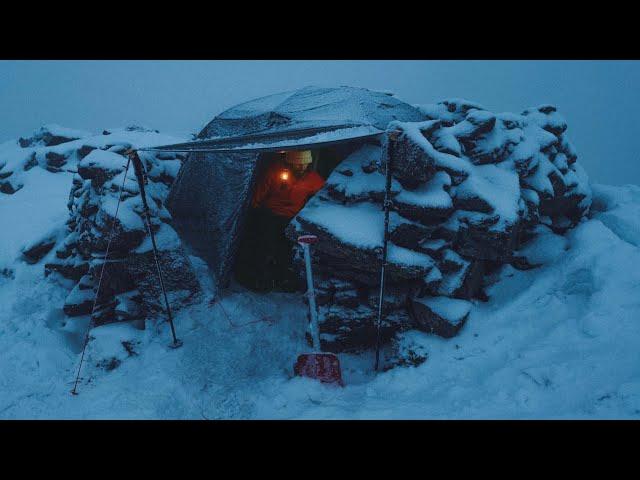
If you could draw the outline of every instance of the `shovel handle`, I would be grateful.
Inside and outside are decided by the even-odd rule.
[[[307,285],[308,288],[307,293],[309,302],[311,325],[311,332],[313,347],[316,352],[320,352],[319,325],[318,327],[317,311],[315,299],[315,293],[313,283],[310,249],[310,243],[301,242],[304,251]]]

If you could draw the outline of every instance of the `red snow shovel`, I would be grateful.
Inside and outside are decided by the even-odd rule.
[[[316,243],[318,239],[313,235],[304,235],[298,237],[297,241],[303,247],[305,260],[307,284],[308,289],[307,296],[309,300],[311,333],[314,353],[307,353],[299,355],[294,368],[295,375],[316,379],[323,383],[328,383],[337,384],[343,386],[340,364],[338,357],[334,354],[330,353],[321,353],[315,294],[311,266],[310,245]]]

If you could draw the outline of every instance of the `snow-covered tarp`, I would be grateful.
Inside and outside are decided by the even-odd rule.
[[[235,153],[231,152],[191,152],[172,187],[167,200],[167,207],[173,218],[172,222],[184,241],[195,253],[209,264],[217,287],[225,287],[228,282],[244,221],[251,197],[258,169],[259,154],[252,152]]]
[[[246,102],[226,110],[216,117],[203,129],[197,138],[206,139],[264,133],[283,133],[301,130],[326,129],[341,127],[371,126],[383,131],[389,122],[394,120],[417,121],[425,118],[419,109],[401,101],[391,95],[362,88],[349,87],[325,88],[309,86],[301,89],[276,94]]]

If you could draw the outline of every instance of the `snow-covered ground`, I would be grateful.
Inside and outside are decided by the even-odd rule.
[[[428,361],[417,367],[399,367],[374,375],[372,354],[340,355],[346,387],[338,388],[291,376],[296,356],[308,349],[304,341],[305,306],[298,294],[257,295],[234,286],[222,296],[221,306],[209,304],[210,296],[177,314],[175,323],[184,347],[170,350],[169,328],[162,318],[147,321],[146,330],[140,331],[125,323],[94,328],[77,396],[70,395],[78,363],[85,317],[67,318],[61,308],[71,285],[56,274],[44,278],[42,268],[48,257],[33,266],[19,260],[21,246],[65,224],[72,173],[52,173],[38,167],[29,172],[29,182],[14,195],[0,195],[0,220],[4,227],[0,242],[0,418],[575,418],[640,418],[640,186],[613,187],[594,185],[594,210],[592,217],[567,234],[566,239],[548,234],[526,248],[544,266],[524,272],[505,267],[488,290],[490,302],[474,304],[468,321],[457,337],[447,340],[415,331],[406,334],[403,341],[428,354]],[[192,258],[206,292],[208,273],[196,258]],[[110,370],[96,365],[114,357],[117,367]]]

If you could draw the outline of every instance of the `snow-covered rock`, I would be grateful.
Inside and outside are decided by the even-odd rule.
[[[61,228],[57,225],[55,228],[47,232],[39,238],[32,239],[31,241],[22,248],[22,255],[25,261],[32,264],[39,262],[56,244],[59,239]]]
[[[566,242],[562,234],[582,221],[589,211],[592,196],[586,174],[577,162],[577,153],[566,137],[567,124],[552,105],[526,109],[521,115],[489,112],[479,104],[460,99],[450,99],[437,104],[418,107],[429,120],[414,122],[393,121],[387,125],[388,139],[381,145],[364,145],[338,165],[321,191],[311,199],[287,229],[291,240],[304,233],[316,234],[320,240],[314,247],[314,268],[320,283],[336,278],[349,284],[348,293],[324,295],[320,304],[321,318],[330,318],[329,322],[321,322],[321,331],[334,336],[329,345],[337,351],[370,347],[368,336],[361,333],[366,323],[371,327],[375,314],[368,310],[366,299],[377,295],[383,238],[383,207],[386,167],[390,163],[392,176],[391,190],[390,243],[388,251],[387,282],[404,300],[389,307],[389,329],[403,330],[410,323],[416,328],[447,337],[455,335],[467,319],[472,299],[485,300],[484,278],[506,263],[524,270],[551,262],[565,250]],[[633,240],[638,236],[617,214],[603,213],[600,219]],[[433,296],[441,303],[469,307],[463,315],[443,315],[429,306]]]
[[[83,288],[83,285],[80,281],[72,290],[66,298],[63,310],[68,316],[78,316],[91,314],[95,296],[94,288]]]
[[[78,173],[82,179],[90,179],[95,187],[101,187],[106,181],[111,179],[124,170],[124,165],[122,165],[122,157],[115,153],[103,150],[95,149],[86,155],[78,164]]]
[[[143,207],[132,166],[125,175],[126,158],[116,152],[125,149],[123,144],[122,148],[110,147],[109,151],[95,149],[79,162],[69,202],[70,216],[68,223],[69,235],[56,254],[60,260],[46,264],[47,271],[57,271],[70,278],[88,274],[96,280],[103,273],[96,323],[101,324],[123,319],[140,318],[161,310],[161,297],[154,258],[143,214]],[[175,232],[167,223],[171,218],[163,205],[170,173],[176,172],[175,168],[164,168],[160,164],[165,161],[180,161],[174,154],[169,160],[160,160],[152,155],[141,155],[146,164],[149,182],[146,188],[152,215],[152,228],[156,234],[160,255],[160,267],[163,271],[166,288],[177,305],[188,300],[199,291],[199,286]],[[66,307],[65,312],[70,315],[86,313],[85,309]],[[101,258],[109,248],[109,259],[106,266]],[[76,305],[77,301],[68,299],[66,305]],[[140,303],[135,309],[131,303]],[[134,292],[124,297],[127,292]]]
[[[48,124],[30,137],[0,144],[0,192],[12,195],[37,176],[33,173],[45,171],[45,175],[71,175],[67,225],[60,224],[38,237],[24,239],[25,243],[21,250],[22,258],[29,263],[39,263],[45,258],[45,275],[56,272],[76,283],[64,302],[63,309],[68,316],[80,316],[90,313],[104,255],[109,245],[109,258],[96,308],[96,324],[147,316],[160,309],[160,297],[147,229],[142,217],[143,208],[132,165],[125,175],[127,158],[122,155],[126,148],[178,143],[181,139],[159,134],[156,130],[135,126],[107,130],[98,135]],[[141,153],[148,175],[147,193],[152,217],[152,227],[156,233],[160,250],[160,262],[171,297],[177,305],[193,296],[200,289],[174,231],[169,224],[171,218],[163,202],[184,158],[180,155],[161,153],[157,155]]]
[[[436,334],[443,337],[447,338],[455,336],[462,327],[467,319],[471,310],[472,306],[471,302],[462,300],[445,297],[428,297],[415,299],[411,302],[411,307],[414,318],[418,325],[420,330]]]

